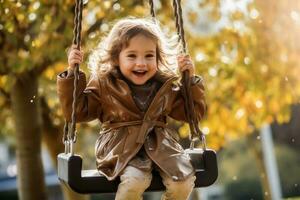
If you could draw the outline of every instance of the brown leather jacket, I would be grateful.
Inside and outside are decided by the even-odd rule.
[[[175,180],[183,180],[195,172],[188,156],[184,151],[175,138],[176,131],[166,126],[166,116],[185,122],[184,103],[179,88],[175,83],[178,77],[165,77],[157,75],[157,80],[161,81],[162,85],[153,99],[146,113],[141,112],[136,105],[132,97],[130,89],[125,81],[121,79],[117,73],[111,73],[101,79],[95,75],[92,76],[88,84],[86,84],[86,78],[84,73],[80,71],[77,96],[78,100],[76,115],[77,117],[77,122],[90,121],[98,118],[102,123],[100,135],[95,145],[97,169],[110,180],[115,179],[126,166],[131,159],[136,155],[141,148],[145,148],[145,152],[160,169]],[[61,73],[63,74],[58,75],[57,84],[58,95],[62,106],[63,114],[69,122],[71,118],[72,106],[73,76],[66,78],[66,72]],[[201,120],[206,108],[204,98],[204,89],[202,79],[197,76],[191,88],[197,115]]]

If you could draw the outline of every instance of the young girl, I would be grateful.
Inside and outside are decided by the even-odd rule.
[[[108,35],[91,56],[92,63],[96,64],[93,68],[89,82],[86,84],[85,74],[80,71],[77,96],[78,100],[76,114],[78,122],[88,121],[98,119],[102,124],[100,134],[95,146],[97,168],[108,180],[112,180],[119,176],[121,181],[116,194],[116,200],[141,200],[143,193],[149,186],[153,177],[151,172],[154,168],[159,171],[166,189],[162,199],[169,200],[184,200],[188,198],[193,189],[195,180],[194,171],[189,158],[177,141],[176,131],[166,126],[166,117],[168,116],[177,120],[186,121],[184,110],[184,102],[180,90],[179,77],[171,70],[169,65],[172,58],[165,38],[157,24],[151,20],[133,18],[120,20],[116,23]],[[72,46],[68,56],[69,69],[60,74],[57,81],[58,87],[58,93],[66,120],[71,120],[73,81],[73,69],[76,63],[80,64],[83,59],[83,52]],[[193,63],[188,55],[178,55],[177,62],[179,71],[189,70],[192,84],[191,88],[197,116],[200,120],[205,112],[204,91],[202,79],[194,74],[194,67]]]

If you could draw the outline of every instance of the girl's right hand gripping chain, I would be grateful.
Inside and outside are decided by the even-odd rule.
[[[68,75],[74,74],[73,73],[74,69],[76,64],[81,64],[83,60],[83,51],[79,49],[78,51],[77,47],[78,46],[73,44],[70,49],[68,53]]]

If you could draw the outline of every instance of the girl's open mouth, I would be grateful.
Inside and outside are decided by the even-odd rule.
[[[133,71],[133,74],[140,77],[145,75],[147,72],[148,71]]]

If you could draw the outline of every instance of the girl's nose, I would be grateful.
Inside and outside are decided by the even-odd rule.
[[[139,66],[146,66],[146,61],[143,59],[139,59],[136,61],[136,65]]]

